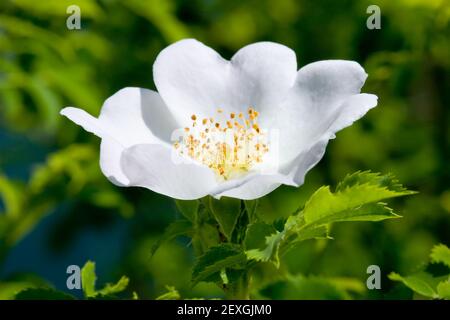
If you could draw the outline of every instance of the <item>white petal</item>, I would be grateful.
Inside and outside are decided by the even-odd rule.
[[[312,63],[300,69],[295,82],[287,98],[282,105],[278,114],[277,122],[280,128],[281,144],[280,142],[281,156],[284,163],[289,162],[304,150],[310,148],[328,131],[332,131],[332,127],[344,106],[344,102],[352,96],[359,94],[367,75],[362,67],[357,62],[338,60],[330,60]],[[348,115],[354,114],[353,119],[348,125],[359,118],[375,105],[370,102],[368,107],[363,100],[361,103],[352,103],[353,111],[347,111]],[[362,115],[357,117],[358,113]]]
[[[308,149],[303,150],[290,164],[285,166],[282,170],[285,172],[286,178],[290,182],[285,184],[294,186],[298,187],[304,183],[305,177],[308,171],[314,167],[322,158],[325,153],[326,147],[329,141],[329,137],[325,137],[314,144]]]
[[[157,92],[147,89],[130,87],[122,89],[106,100],[102,107],[99,119],[104,125],[108,127],[113,135],[126,147],[141,143],[148,143],[164,141],[170,144],[170,135],[172,131],[178,127],[160,96]]]
[[[100,167],[104,175],[114,184],[120,186],[125,186],[129,185],[129,180],[122,171],[120,164],[120,160],[124,147],[111,138],[105,137],[101,139],[100,150]]]
[[[231,59],[231,63],[242,88],[237,89],[239,93],[243,94],[242,100],[246,102],[242,104],[244,108],[251,106],[258,110],[260,114],[259,122],[262,127],[270,127],[274,119],[274,115],[278,112],[277,107],[286,97],[296,78],[297,70],[297,64],[295,52],[289,48],[280,44],[268,42],[261,42],[246,46],[239,50]]]
[[[106,100],[101,110],[100,116],[96,118],[90,115],[83,110],[71,107],[64,108],[61,113],[88,131],[93,133],[102,138],[100,157],[100,164],[102,171],[106,177],[116,185],[128,185],[129,181],[122,171],[120,165],[120,158],[121,154],[125,148],[138,144],[145,143],[168,143],[170,136],[170,132],[177,126],[171,117],[164,103],[160,97],[156,92],[150,90],[138,88],[124,88]]]
[[[75,123],[81,126],[85,130],[98,136],[98,137],[102,137],[104,134],[102,126],[98,123],[98,119],[94,117],[85,111],[74,107],[66,107],[60,111],[60,114],[65,116]]]
[[[196,199],[206,196],[217,184],[216,179],[213,172],[207,167],[192,163],[182,163],[182,159],[175,154],[170,147],[164,145],[150,144],[143,144],[130,147],[123,152],[121,162],[122,169],[130,181],[130,185],[144,187],[153,191],[169,196],[173,198],[185,200]]]
[[[371,109],[377,106],[378,100],[378,96],[371,94],[362,93],[360,94],[352,95],[341,104],[337,117],[333,122],[332,125],[328,131],[335,133],[336,132],[353,124],[357,120],[361,118]]]
[[[321,133],[321,135],[313,140],[314,142],[306,148],[301,149],[294,160],[284,166],[284,167],[281,171],[291,177],[293,185],[299,186],[299,185],[303,184],[306,173],[320,161],[324,154],[329,140],[334,138],[336,132],[348,126],[365,115],[368,111],[377,105],[377,96],[370,94],[358,94],[350,97],[340,105],[334,114],[329,116],[328,125]]]
[[[283,183],[279,181],[285,181],[284,177],[278,175],[258,175],[251,178],[247,180],[243,183],[233,188],[216,193],[211,193],[215,198],[219,198],[223,196],[241,199],[246,200],[251,200],[259,198],[273,191]]]
[[[203,117],[217,116],[216,111],[219,107],[227,112],[234,112],[245,111],[251,106],[260,112],[262,117],[270,112],[263,112],[267,109],[271,110],[287,93],[295,80],[296,72],[296,60],[295,53],[290,49],[279,44],[267,42],[253,44],[245,47],[238,51],[231,61],[224,60],[217,52],[197,41],[192,39],[186,39],[173,44],[162,51],[156,59],[153,69],[155,83],[162,97],[179,121],[188,121],[192,114]]]
[[[301,94],[312,103],[317,106],[326,106],[338,104],[348,96],[359,93],[367,77],[367,75],[364,70],[357,62],[342,60],[326,60],[312,63],[301,68],[298,72],[295,84],[296,88],[294,88],[297,92]]]

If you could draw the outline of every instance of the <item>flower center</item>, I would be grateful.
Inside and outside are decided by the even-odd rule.
[[[193,159],[202,163],[216,172],[218,176],[226,180],[232,178],[234,178],[248,171],[257,164],[263,162],[263,156],[269,151],[267,137],[267,133],[261,130],[257,122],[259,113],[250,107],[247,114],[241,113],[230,113],[229,116],[223,116],[223,109],[217,109],[217,112],[224,121],[216,121],[213,117],[209,118],[198,119],[195,114],[191,116],[192,123],[190,127],[185,127],[182,136],[179,141],[174,143],[174,148],[182,155],[186,155]]]

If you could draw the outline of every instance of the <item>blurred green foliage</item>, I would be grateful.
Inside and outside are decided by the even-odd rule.
[[[260,202],[260,210],[267,222],[286,217],[303,204],[315,189],[324,184],[334,185],[348,173],[363,170],[394,173],[408,188],[419,191],[419,195],[395,200],[394,207],[404,219],[377,223],[345,223],[332,228],[336,240],[309,241],[289,252],[283,259],[292,281],[262,277],[260,284],[262,297],[279,298],[362,298],[405,299],[413,297],[411,291],[387,278],[392,270],[404,275],[414,273],[418,265],[424,264],[434,243],[450,244],[450,6],[447,0],[312,1],[302,0],[152,0],[148,1],[132,0],[48,0],[37,3],[31,0],[7,0],[0,3],[0,270],[11,252],[48,216],[62,210],[64,216],[49,234],[49,247],[56,252],[71,250],[71,241],[84,230],[96,225],[109,231],[113,220],[128,225],[118,262],[109,266],[107,273],[115,279],[125,273],[130,280],[125,296],[131,297],[134,291],[142,298],[171,297],[218,297],[221,293],[216,287],[202,283],[190,289],[190,273],[193,263],[192,247],[185,241],[164,243],[151,259],[151,247],[178,214],[172,200],[139,188],[121,189],[110,184],[101,174],[98,166],[99,140],[57,114],[63,106],[74,105],[97,115],[104,100],[122,87],[137,86],[155,89],[152,80],[152,64],[160,50],[172,42],[187,37],[194,37],[219,51],[226,59],[247,43],[266,40],[280,42],[296,50],[299,66],[321,59],[346,59],[359,61],[370,75],[363,90],[379,95],[379,106],[354,125],[337,134],[337,139],[331,141],[324,159],[310,172],[301,188],[281,187]],[[11,298],[23,288],[49,286],[39,275],[13,273],[0,277],[0,298]],[[382,290],[367,290],[364,284],[367,277],[366,268],[372,264],[380,265],[383,274]],[[381,30],[366,29],[366,7],[376,3],[382,10]],[[81,30],[68,30],[66,7],[75,3],[81,7]]]

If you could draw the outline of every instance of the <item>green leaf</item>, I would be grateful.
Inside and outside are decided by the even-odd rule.
[[[30,288],[23,290],[16,294],[15,300],[75,300],[75,297],[66,293],[49,288]]]
[[[192,239],[194,249],[197,256],[204,254],[208,248],[218,245],[221,241],[217,227],[217,225],[212,225],[208,223],[201,223],[203,224],[196,225]]]
[[[440,298],[446,299],[450,299],[450,278],[448,279],[443,281],[438,284],[437,289],[438,294]]]
[[[226,271],[225,267],[224,269],[221,269],[220,273],[220,277],[222,282],[224,285],[228,285],[229,283],[229,281]]]
[[[298,231],[295,229],[291,229],[286,238],[280,245],[279,254],[282,255],[288,251],[301,242],[308,240],[317,239],[333,239],[329,235],[329,225],[321,225],[323,226],[310,227],[302,229]]]
[[[209,248],[203,255],[199,257],[193,269],[192,276],[192,281],[194,285],[201,281],[213,282],[220,281],[220,274],[222,270],[227,268],[236,269],[240,269],[244,268],[246,261],[246,257],[243,251],[237,246],[230,244],[222,244]]]
[[[1,280],[0,281],[0,300],[7,300],[14,299],[17,293],[27,289],[34,289],[38,288],[42,289],[51,288],[47,281],[44,280],[38,276],[33,274],[23,273],[17,273]]]
[[[252,249],[245,252],[249,260],[253,260],[266,262],[270,260],[279,268],[279,256],[278,254],[280,245],[284,238],[285,234],[284,232],[280,232],[276,231],[275,233],[270,235],[266,237],[266,246],[263,250],[259,249]]]
[[[172,286],[166,286],[167,292],[157,297],[156,300],[177,300],[181,299],[181,297],[178,291]]]
[[[368,184],[377,185],[399,193],[414,194],[418,192],[408,190],[400,184],[398,180],[391,174],[382,175],[379,173],[375,173],[368,171],[358,171],[354,173],[348,175],[337,185],[336,191],[342,191],[347,188],[352,187],[363,184]]]
[[[96,278],[95,269],[95,263],[91,261],[87,261],[85,265],[83,267],[81,271],[82,285],[82,287],[85,297],[94,297],[96,294],[95,285],[97,277]]]
[[[334,222],[351,221],[378,221],[386,219],[400,217],[379,200],[415,193],[405,189],[390,175],[383,176],[377,173],[363,172],[358,172],[346,177],[339,185],[334,194],[328,186],[321,187],[311,196],[300,213],[290,216],[286,221],[281,231],[271,231],[271,226],[260,224],[252,224],[249,228],[246,240],[246,254],[248,259],[259,261],[272,261],[278,268],[279,264],[279,255],[285,253],[295,245],[305,240],[322,238],[329,239],[329,225]]]
[[[192,235],[193,231],[193,227],[191,222],[186,220],[176,220],[167,227],[163,234],[153,245],[150,251],[152,257],[157,250],[164,242],[172,240],[178,236],[185,235]]]
[[[434,246],[431,253],[430,257],[432,262],[435,263],[442,263],[446,265],[450,268],[450,250],[446,245],[442,244],[437,244],[439,245]]]
[[[443,274],[439,271],[439,276],[434,276],[429,273],[424,271],[421,271],[415,274],[407,276],[402,276],[393,272],[388,276],[392,280],[401,282],[412,290],[424,296],[435,299],[439,298],[444,299],[450,299],[450,274]],[[430,256],[431,263],[440,263],[449,266],[450,258],[450,252],[448,247],[443,244],[438,244],[433,247]]]
[[[315,227],[305,228],[295,232],[295,236],[292,240],[292,242],[296,242],[296,243],[307,240],[314,239],[332,239],[329,235],[329,225],[323,225]]]
[[[297,224],[298,220],[296,216],[291,216],[285,224],[283,232],[276,231],[274,227],[261,222],[250,225],[245,239],[246,255],[249,260],[263,261],[264,262],[271,261],[279,268],[279,255],[284,253],[300,242],[311,239],[328,238],[328,226],[308,227],[310,228],[301,229]]]
[[[103,289],[99,290],[95,289],[97,277],[95,271],[95,263],[91,261],[87,261],[81,270],[82,286],[83,291],[86,298],[105,299],[115,299],[114,294],[121,292],[127,288],[129,281],[128,277],[122,276],[117,283],[113,284],[106,284]]]
[[[262,222],[258,222],[249,225],[246,231],[246,234],[244,242],[245,247],[247,250],[252,249],[264,249],[267,244],[265,239],[276,232],[274,227],[266,223]]]
[[[256,214],[259,203],[259,200],[257,199],[255,200],[244,200],[245,209],[247,210],[248,215],[250,222],[252,222],[256,220]]]
[[[345,208],[343,203],[341,208],[335,201],[336,207],[335,207],[329,211],[329,215],[322,216],[322,217],[312,221],[307,222],[307,225],[312,225],[317,226],[324,225],[337,222],[342,222],[371,221],[375,222],[384,220],[389,219],[398,218],[402,217],[396,214],[395,214],[391,208],[387,207],[386,203],[381,202],[375,203],[363,204],[359,206],[353,207],[349,207]],[[333,212],[334,208],[336,211]]]
[[[339,184],[334,193],[331,191],[329,186],[325,186],[318,189],[307,202],[300,216],[303,217],[306,225],[322,225],[334,222],[351,221],[380,221],[386,219],[399,217],[380,200],[412,194],[416,192],[405,190],[391,175],[383,176],[377,173],[365,172],[358,172],[348,176]]]
[[[230,240],[237,221],[240,215],[241,211],[241,201],[238,199],[223,197],[219,200],[210,197],[209,205],[212,213],[219,224],[221,232]]]
[[[129,283],[129,278],[125,276],[122,276],[117,283],[113,284],[106,284],[106,286],[102,289],[98,291],[96,293],[104,296],[108,296],[113,295],[117,293],[119,293],[125,290]]]
[[[197,200],[175,200],[176,206],[177,208],[183,216],[187,219],[192,222],[194,222],[200,205],[200,202]]]
[[[438,280],[428,273],[424,272],[420,272],[416,274],[408,276],[402,276],[394,272],[388,275],[388,278],[394,281],[399,281],[414,291],[424,296],[432,298],[438,298],[438,294],[436,290],[437,284],[438,284]]]

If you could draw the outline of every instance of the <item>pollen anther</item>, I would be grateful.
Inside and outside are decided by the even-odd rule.
[[[184,129],[185,133],[181,140],[174,143],[174,147],[180,155],[186,155],[212,169],[222,179],[230,179],[249,171],[255,165],[262,162],[265,154],[269,151],[267,137],[267,133],[262,130],[257,123],[257,119],[259,114],[254,108],[249,107],[245,116],[243,112],[239,112],[237,116],[240,120],[236,122],[236,113],[233,112],[229,114],[229,120],[225,120],[223,124],[219,121],[215,121],[213,117],[207,118],[203,118],[201,122],[197,122],[197,117],[194,113],[191,117],[192,123],[192,128],[186,127]],[[223,110],[219,108],[216,113],[223,113]]]

